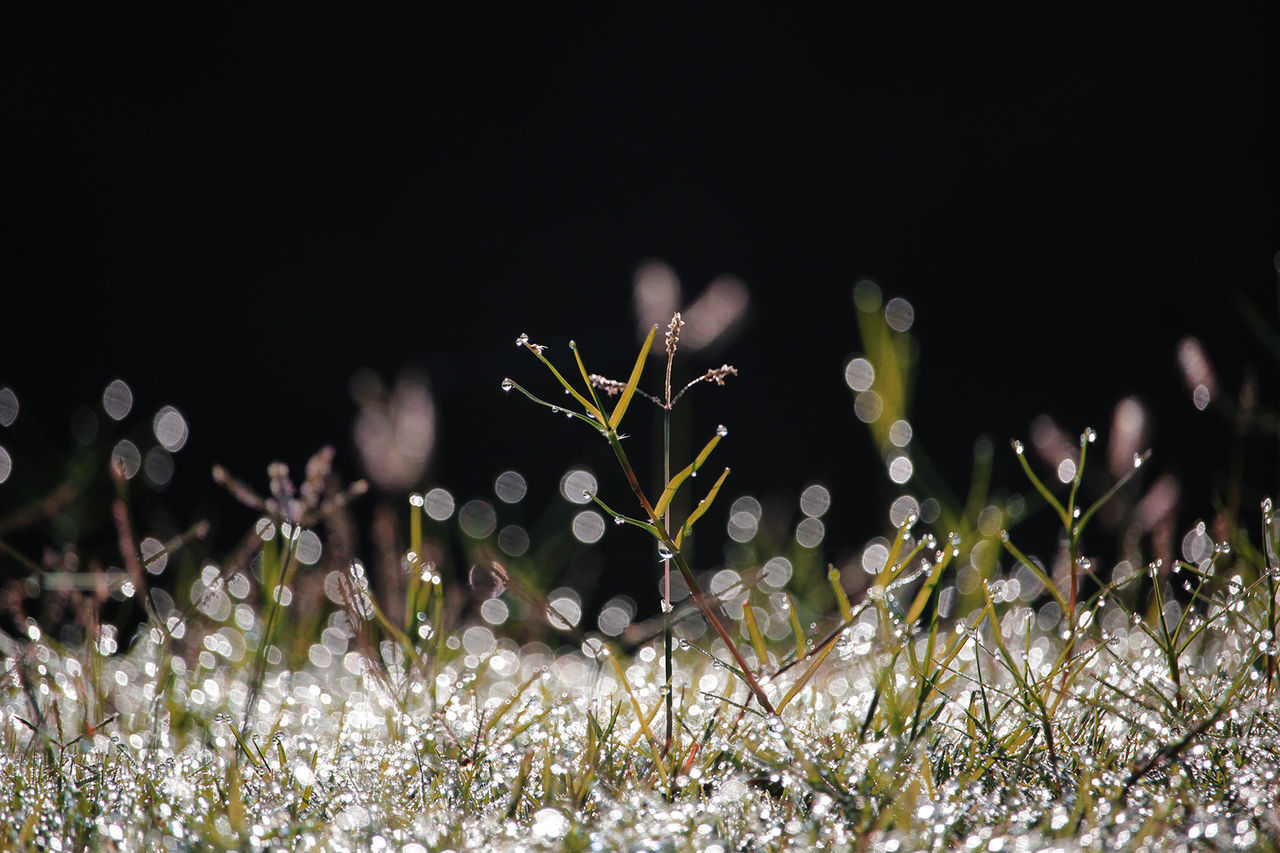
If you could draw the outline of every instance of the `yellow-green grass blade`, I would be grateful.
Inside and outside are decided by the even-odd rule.
[[[836,597],[842,621],[848,623],[853,619],[851,604],[841,582],[841,572],[829,563],[828,579]]]
[[[833,642],[828,644],[815,658],[810,665],[791,687],[778,704],[776,711],[779,715],[786,706],[804,687],[810,681],[817,670],[837,644]]]
[[[744,619],[754,651],[761,667],[765,666],[768,662],[767,647],[752,606],[748,600],[743,605]]]
[[[722,438],[722,433],[718,430],[711,440],[707,443],[694,461],[671,478],[654,509],[655,514],[659,517],[664,516],[680,486],[689,477],[699,469]]]
[[[605,422],[601,412],[574,388],[542,353],[539,349],[526,343],[525,345],[553,374],[561,384],[584,408],[590,414],[595,416],[596,423],[602,429]],[[526,396],[531,396],[526,392]]]
[[[628,407],[635,392],[657,330],[659,326],[654,323],[643,345],[630,376],[608,421],[608,428],[616,431]]]
[[[712,505],[731,469],[726,467],[705,498],[700,501],[698,505],[689,516],[675,538],[674,543],[678,549],[682,544],[684,539],[691,531],[693,525]]]
[[[586,369],[580,354],[579,348],[575,341],[571,340],[569,345],[574,354],[575,360],[591,397],[594,408],[593,414],[599,416],[603,413],[604,409],[597,394],[594,386]],[[603,427],[604,422],[603,419],[598,419]]]
[[[1035,474],[1026,458],[1025,449],[1020,441],[1014,440],[1013,446],[1018,460],[1025,474],[1039,493],[1054,510],[1058,515],[1066,529],[1071,529],[1071,517],[1061,503]]]

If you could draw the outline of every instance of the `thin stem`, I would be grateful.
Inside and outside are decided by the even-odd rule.
[[[664,629],[664,655],[666,688],[666,730],[665,748],[669,751],[673,738],[673,699],[671,687],[673,680],[673,634],[671,614],[672,610],[670,590],[670,558],[663,560],[664,570],[663,607]],[[670,372],[671,358],[669,356],[667,376],[667,403],[663,413],[663,448],[664,490],[670,483]],[[663,516],[663,530],[670,538],[670,508]]]
[[[661,522],[643,491],[616,433],[611,431],[607,436],[627,479],[642,506],[658,528],[663,544],[672,552],[673,558],[693,597],[710,624],[724,642],[740,668],[748,685],[763,708],[771,714],[776,712],[767,695],[752,674],[749,665],[742,656],[734,640],[717,617],[683,556],[676,547],[670,536],[661,527]]]

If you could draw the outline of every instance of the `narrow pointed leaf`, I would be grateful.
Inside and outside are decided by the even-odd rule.
[[[667,485],[654,509],[656,515],[661,518],[666,512],[680,487],[686,479],[699,469],[719,442],[722,436],[718,433],[711,439],[692,463],[673,476]]]
[[[617,429],[635,392],[658,327],[655,323],[651,328],[634,365],[632,372],[608,421],[608,427],[615,430]]]
[[[705,498],[701,501],[687,519],[674,540],[677,548],[681,546],[683,540],[691,530],[693,525],[710,507],[714,501],[723,483],[731,470],[726,467]]]
[[[543,364],[547,367],[566,390],[583,405],[586,411],[594,416],[598,424],[603,428],[604,420],[599,410],[576,390],[571,385],[540,351],[526,345]]]
[[[602,416],[604,410],[601,404],[594,385],[591,380],[580,355],[579,349],[575,341],[570,341],[570,347],[573,352],[576,362],[589,393],[593,404],[591,411],[598,421],[602,426],[605,422]]]
[[[836,643],[830,643],[816,656],[808,667],[790,688],[779,703],[776,710],[779,714],[811,679],[819,667],[836,647]]]

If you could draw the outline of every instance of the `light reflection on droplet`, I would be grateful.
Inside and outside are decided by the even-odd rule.
[[[817,547],[822,541],[825,535],[825,527],[820,519],[814,518],[806,518],[797,525],[795,533],[795,539],[802,547],[811,548]]]
[[[761,584],[777,589],[785,586],[792,576],[793,572],[793,566],[787,558],[782,556],[775,556],[768,560],[762,568]]]
[[[912,477],[914,469],[911,460],[905,455],[897,455],[888,463],[888,474],[890,479],[897,484],[905,484]]]
[[[634,617],[636,610],[635,602],[627,596],[615,596],[606,603],[597,618],[597,625],[603,633],[609,636],[619,636],[628,626]]]
[[[804,489],[801,494],[799,503],[801,511],[805,516],[816,518],[825,514],[830,507],[831,497],[829,490],[820,484],[812,484]]]
[[[584,510],[576,515],[573,520],[572,527],[573,535],[580,541],[586,544],[593,544],[602,538],[607,526],[602,516],[594,510]]]
[[[510,608],[501,598],[488,598],[481,604],[480,611],[481,617],[490,624],[496,626],[504,624],[510,615]]]
[[[116,379],[109,383],[104,391],[102,401],[106,414],[113,419],[118,421],[127,416],[133,405],[133,394],[131,388],[122,379]]]
[[[300,534],[296,547],[296,556],[299,562],[305,565],[314,565],[319,561],[323,550],[321,539],[314,531],[307,529]]]
[[[499,475],[496,479],[494,485],[494,491],[496,496],[505,503],[512,504],[517,503],[523,499],[527,492],[527,483],[525,479],[518,471],[508,470]]]
[[[584,469],[571,469],[561,479],[560,490],[563,497],[571,503],[581,504],[590,503],[589,494],[595,494],[597,490],[597,481],[592,473]]]
[[[111,455],[112,465],[122,472],[126,479],[132,479],[140,470],[142,462],[142,457],[137,447],[130,441],[126,439],[120,441],[113,450]]]
[[[475,625],[464,630],[462,637],[462,646],[467,653],[481,657],[491,654],[496,647],[495,635],[487,626]],[[488,601],[497,601],[497,599],[491,599]]]
[[[744,495],[735,499],[730,506],[730,516],[743,511],[752,517],[757,522],[762,518],[763,508],[759,501],[755,497],[748,495]]]
[[[168,558],[167,552],[162,542],[154,537],[145,537],[139,544],[139,550],[142,556],[145,568],[151,575],[160,575],[166,567]]]
[[[530,545],[530,536],[524,528],[518,525],[508,525],[499,530],[498,541],[499,548],[506,554],[510,556],[521,556],[527,552]]]
[[[15,422],[19,412],[19,401],[15,392],[11,388],[7,387],[0,388],[0,427],[9,427]]]
[[[468,536],[475,539],[483,539],[492,534],[496,528],[496,513],[493,506],[483,499],[473,499],[464,504],[460,509],[458,515],[458,523],[463,532]]]
[[[549,600],[551,606],[547,616],[548,620],[553,626],[564,629],[577,625],[581,617],[582,609],[580,599],[575,591],[565,588],[559,588],[550,593]]]
[[[1060,482],[1065,484],[1070,482],[1074,479],[1076,472],[1076,464],[1074,460],[1070,459],[1064,459],[1059,462],[1057,470],[1057,476]]]
[[[455,508],[455,501],[453,495],[443,487],[437,487],[430,490],[424,497],[424,510],[429,517],[436,521],[444,521],[451,517]]]
[[[844,378],[847,385],[855,392],[864,392],[869,390],[874,383],[875,375],[874,367],[869,360],[863,357],[856,357],[848,362],[845,368]]]
[[[885,306],[885,319],[890,328],[898,332],[904,332],[910,329],[914,321],[914,307],[905,299],[898,296],[889,300]]]
[[[921,508],[914,497],[910,495],[902,495],[893,501],[889,510],[889,518],[891,523],[895,528],[901,526],[911,514],[915,514],[924,520]]]
[[[913,433],[913,429],[910,423],[905,420],[899,419],[893,423],[890,427],[888,435],[890,442],[897,447],[906,447],[912,439]]]
[[[883,412],[883,401],[876,392],[868,390],[857,394],[854,401],[854,411],[859,420],[865,423],[876,422]]]
[[[727,523],[727,534],[734,542],[745,543],[754,538],[758,529],[758,518],[748,511],[743,510],[731,513]]]
[[[873,575],[878,574],[887,561],[889,552],[887,544],[882,541],[873,541],[864,550],[860,562],[864,571]]]
[[[184,446],[188,438],[188,426],[185,418],[177,409],[171,406],[165,406],[158,412],[153,420],[153,431],[159,444],[170,452],[177,452]]]

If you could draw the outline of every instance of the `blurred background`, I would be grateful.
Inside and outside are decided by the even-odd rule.
[[[211,478],[216,464],[265,495],[269,462],[285,461],[298,482],[311,453],[330,445],[341,484],[368,479],[347,550],[366,559],[407,527],[410,493],[422,494],[443,569],[462,579],[480,544],[548,588],[576,589],[586,609],[656,610],[659,561],[642,532],[609,524],[579,497],[583,482],[628,513],[632,499],[604,441],[499,387],[506,375],[545,397],[558,393],[551,375],[513,342],[524,331],[570,376],[572,337],[593,371],[624,380],[647,326],[681,309],[688,323],[674,367],[677,386],[727,362],[738,375],[693,388],[673,413],[673,464],[679,468],[723,423],[730,431],[708,465],[734,469],[695,543],[701,568],[786,559],[786,573],[857,563],[907,508],[963,503],[977,454],[1002,494],[1028,491],[1007,442],[1022,437],[1046,480],[1072,477],[1062,466],[1085,426],[1099,430],[1098,487],[1106,486],[1134,448],[1154,448],[1148,485],[1165,484],[1157,516],[1174,533],[1221,510],[1234,469],[1252,486],[1233,498],[1250,508],[1276,482],[1275,427],[1264,415],[1276,398],[1280,75],[1264,4],[1132,9],[999,6],[906,13],[843,9],[838,20],[780,8],[665,10],[596,7],[550,19],[543,8],[466,5],[450,11],[340,9],[5,13],[3,294],[0,298],[0,575],[17,583],[69,542],[108,567],[122,565],[109,500],[126,494],[137,538],[164,542],[204,519],[211,527],[191,559],[224,561],[260,514]],[[631,457],[654,485],[660,473],[660,412],[638,402],[627,419]],[[899,396],[877,385],[863,332],[872,321],[898,342]],[[663,364],[653,360],[643,386],[659,394]],[[128,476],[118,488],[105,474],[113,456]]]

